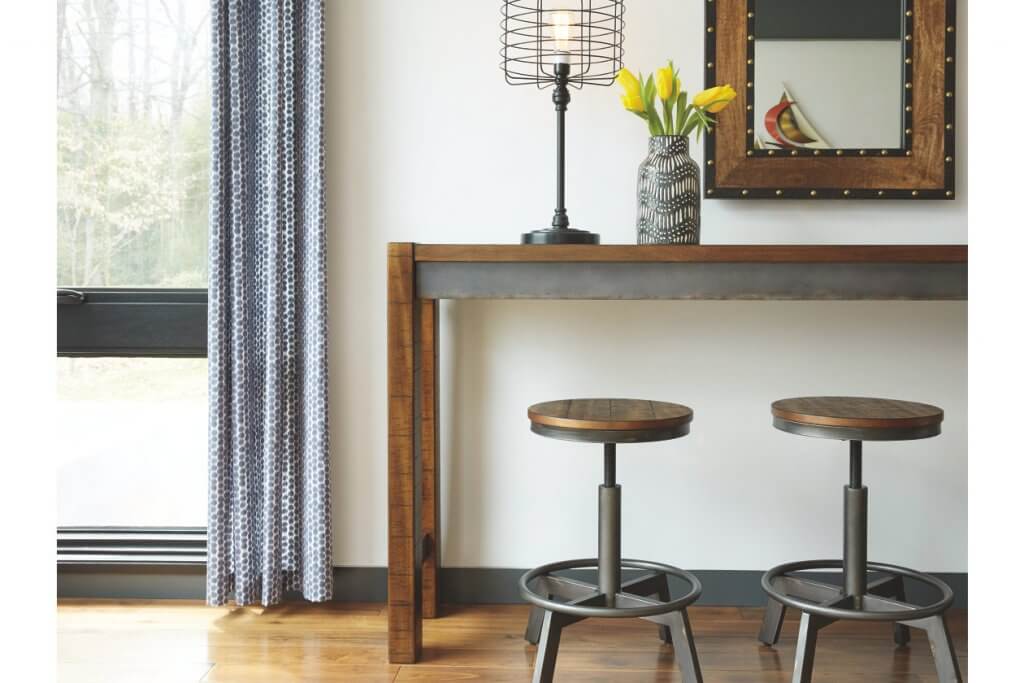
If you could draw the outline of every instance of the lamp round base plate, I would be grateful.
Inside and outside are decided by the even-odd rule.
[[[536,230],[522,234],[521,244],[530,244],[600,244],[600,238],[599,234],[577,229],[567,228],[559,229],[550,228]]]

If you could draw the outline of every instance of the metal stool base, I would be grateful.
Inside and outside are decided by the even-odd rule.
[[[893,623],[894,639],[898,646],[906,646],[910,640],[910,628],[922,629],[927,633],[934,657],[940,683],[961,683],[962,679],[944,616],[945,612],[953,602],[953,594],[948,585],[933,576],[900,566],[868,562],[865,568],[884,575],[867,583],[866,592],[860,596],[848,595],[842,586],[790,575],[794,572],[825,569],[842,569],[843,560],[811,560],[780,565],[766,572],[762,578],[762,587],[770,597],[758,639],[765,645],[772,646],[778,641],[786,607],[802,611],[792,683],[810,683],[818,631],[839,620],[888,621]],[[922,606],[906,603],[904,579],[916,580],[928,584],[940,592],[941,598],[932,604]]]
[[[666,564],[622,558],[620,568],[648,570],[646,574],[624,582],[610,599],[596,584],[551,574],[556,571],[599,567],[597,557],[551,563],[531,570],[521,577],[519,584],[521,596],[533,605],[524,638],[538,647],[533,679],[535,683],[546,683],[552,680],[562,629],[588,618],[641,618],[658,624],[662,641],[673,645],[678,666],[686,683],[703,683],[686,607],[698,599],[702,590],[699,580],[690,572]],[[671,599],[668,583],[668,576],[676,576],[688,582],[691,589],[680,598]]]

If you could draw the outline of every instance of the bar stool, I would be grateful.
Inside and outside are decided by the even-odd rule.
[[[758,640],[769,646],[777,643],[786,606],[802,611],[792,682],[810,683],[818,631],[840,619],[893,622],[895,643],[903,646],[910,641],[909,627],[923,629],[928,635],[940,683],[961,683],[961,676],[944,614],[954,600],[950,586],[933,576],[898,566],[867,561],[867,487],[862,485],[862,442],[922,439],[940,434],[943,411],[932,405],[887,399],[847,397],[805,397],[780,400],[772,404],[773,424],[777,429],[798,435],[849,441],[850,482],[844,489],[844,543],[842,560],[812,560],[782,564],[764,573],[761,584],[769,599]],[[931,586],[939,595],[938,601],[922,606],[906,602],[904,579],[917,581]],[[842,568],[843,586],[839,586],[795,576],[793,572]],[[868,582],[868,569],[881,575]]]
[[[685,683],[701,683],[702,679],[686,608],[700,597],[701,583],[689,572],[666,564],[621,558],[621,486],[616,483],[616,445],[622,443],[641,443],[679,438],[688,434],[693,415],[689,407],[670,403],[625,399],[574,399],[541,403],[531,406],[528,411],[532,431],[542,436],[571,441],[604,444],[604,482],[598,489],[599,509],[598,557],[557,562],[540,566],[525,573],[518,582],[521,596],[533,605],[525,635],[526,640],[538,645],[533,679],[535,683],[552,681],[562,629],[587,618],[642,618],[659,624],[662,641],[673,643],[677,663]],[[554,575],[558,571],[597,567],[598,584]],[[671,600],[668,581],[670,575],[683,579],[691,587],[685,595]],[[645,570],[645,574],[623,582],[621,574],[623,568]]]

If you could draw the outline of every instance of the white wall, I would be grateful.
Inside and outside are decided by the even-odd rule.
[[[784,435],[770,427],[769,404],[773,398],[811,393],[874,394],[933,402],[947,409],[944,435],[926,442],[867,445],[865,475],[871,490],[871,556],[932,571],[966,571],[966,304],[931,302],[458,302],[442,306],[442,434],[445,564],[452,566],[522,566],[594,552],[600,450],[536,437],[529,432],[524,410],[533,401],[581,395],[627,395],[685,402],[697,412],[692,435],[680,441],[622,448],[625,552],[698,569],[758,569],[783,560],[839,555],[842,487],[847,472],[843,444]],[[330,0],[328,14],[328,147],[332,371],[331,407],[336,565],[386,565],[385,249],[387,241],[513,243],[521,231],[548,224],[553,204],[553,114],[549,92],[506,86],[498,67],[498,3],[475,0]],[[710,201],[703,206],[704,243],[963,243],[967,239],[966,181],[960,177],[956,202]],[[645,154],[647,134],[638,120],[620,110],[616,88],[574,91],[568,115],[568,205],[573,224],[601,232],[603,243],[634,243],[635,169]],[[673,56],[690,91],[702,86],[703,4],[676,0],[636,0],[627,5],[626,65],[647,71]],[[959,30],[958,168],[966,169],[966,31]]]

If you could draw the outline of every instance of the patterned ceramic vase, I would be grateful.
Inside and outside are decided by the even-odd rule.
[[[649,154],[639,167],[637,189],[637,244],[698,244],[700,229],[700,167],[688,154],[688,136],[652,136],[649,141]]]

